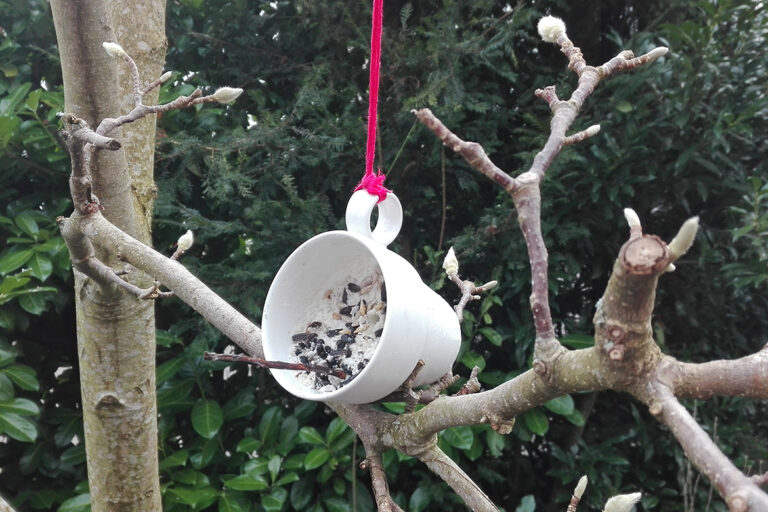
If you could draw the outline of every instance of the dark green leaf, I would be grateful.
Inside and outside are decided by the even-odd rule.
[[[223,415],[220,407],[217,402],[210,400],[199,400],[192,409],[191,416],[192,425],[196,432],[206,439],[210,439],[214,437],[223,423]]]
[[[269,470],[269,461],[262,457],[258,457],[260,458],[251,459],[246,462],[243,469],[244,473],[261,475],[266,474]]]
[[[327,429],[326,434],[326,440],[329,445],[334,439],[335,439],[342,434],[345,430],[349,428],[347,424],[340,418],[336,416],[330,423]]]
[[[10,346],[4,344],[0,344],[0,367],[5,366],[15,361],[16,355],[16,351]]]
[[[351,512],[351,507],[349,503],[345,500],[337,497],[323,499],[323,503],[329,512]]]
[[[224,420],[228,422],[235,419],[245,417],[252,415],[256,408],[255,398],[252,392],[248,391],[239,393],[225,404],[222,408],[224,416]]]
[[[41,88],[31,92],[27,97],[24,103],[27,108],[31,110],[36,110],[38,105],[40,96],[42,92]]]
[[[173,472],[171,475],[171,479],[175,482],[193,487],[204,487],[209,486],[209,479],[202,473],[189,468],[186,468],[181,470]]]
[[[582,427],[585,425],[586,421],[582,413],[578,410],[574,409],[574,410],[570,415],[565,416],[568,421],[577,426]]]
[[[429,504],[431,500],[431,495],[428,489],[423,486],[420,486],[413,492],[409,500],[408,510],[414,512],[419,512],[426,509]]]
[[[266,512],[279,512],[282,508],[288,497],[288,492],[283,488],[274,488],[269,494],[262,497],[261,504],[264,508]]]
[[[39,293],[35,293],[40,289],[33,289],[19,297],[19,305],[26,311],[31,314],[38,316],[45,311],[45,300]]]
[[[185,449],[174,452],[159,463],[159,469],[163,470],[175,467],[185,466],[189,456],[188,450]]]
[[[4,373],[0,372],[0,400],[10,400],[14,395],[14,387],[11,381]]]
[[[25,233],[33,238],[39,231],[39,227],[32,216],[29,212],[22,212],[16,216],[14,220],[15,224]]]
[[[218,506],[218,512],[247,512],[251,510],[250,500],[248,499],[246,494],[238,493],[240,492],[223,491],[219,497]]]
[[[298,481],[300,478],[297,473],[293,472],[286,473],[277,480],[274,485],[281,486]]]
[[[282,463],[282,459],[279,455],[275,455],[270,458],[268,463],[268,467],[270,475],[271,482],[275,482],[281,468]]]
[[[181,367],[187,360],[182,356],[177,356],[161,364],[156,367],[156,383],[159,385],[168,380],[175,375]]]
[[[442,433],[442,437],[452,446],[460,450],[469,450],[471,447],[474,439],[474,435],[471,428],[467,426],[460,426],[447,429]]]
[[[323,447],[319,447],[310,451],[306,456],[304,462],[305,469],[308,470],[316,469],[326,463],[330,457],[330,452],[327,448]]]
[[[549,427],[549,421],[545,414],[540,409],[536,408],[525,412],[523,416],[525,424],[532,433],[542,436],[545,435]]]
[[[12,271],[17,269],[26,263],[31,258],[34,253],[34,250],[30,248],[26,248],[19,246],[14,246],[0,256],[0,275],[4,275]]]
[[[325,444],[325,441],[322,435],[313,427],[305,426],[300,429],[298,435],[301,442],[308,444],[321,445]]]
[[[495,346],[500,346],[502,343],[502,336],[491,327],[481,327],[478,331]]]
[[[290,503],[295,510],[304,510],[307,505],[308,505],[314,494],[314,484],[309,475],[306,475],[291,486],[290,497]]]
[[[241,439],[236,448],[237,453],[250,453],[260,449],[262,445],[262,441],[249,437]]]
[[[491,429],[486,431],[486,442],[491,456],[495,458],[500,457],[502,453],[505,446],[505,437],[493,430]]]
[[[536,510],[536,506],[535,499],[533,495],[527,495],[522,498],[520,503],[514,512],[533,512]]]
[[[81,494],[63,502],[56,512],[88,512],[91,510],[90,503],[90,494]]]
[[[216,490],[210,487],[192,489],[179,486],[167,488],[166,494],[174,501],[200,509],[204,508],[215,502],[219,494]]]
[[[594,337],[591,335],[574,333],[567,335],[560,339],[561,343],[564,345],[575,349],[588,348],[594,345]]]
[[[181,344],[182,342],[179,338],[172,335],[166,331],[162,330],[156,330],[156,341],[157,345],[165,347],[169,347],[173,344]]]
[[[40,253],[36,253],[29,259],[29,266],[32,275],[41,281],[45,281],[51,274],[53,269],[53,265],[50,259],[47,255]]]
[[[219,450],[219,445],[217,437],[204,441],[201,451],[190,456],[190,463],[192,467],[199,470],[205,467],[210,463],[214,456]]]
[[[554,413],[559,415],[566,416],[570,415],[574,410],[574,401],[570,395],[565,395],[551,400],[543,404],[547,409]]]
[[[259,435],[265,446],[273,446],[276,442],[282,421],[282,412],[279,407],[273,406],[266,410],[259,423]]]
[[[294,440],[296,436],[299,429],[298,423],[298,419],[294,416],[290,416],[284,420],[279,435],[279,443],[282,445],[289,443]]]
[[[246,473],[224,481],[224,486],[231,489],[243,491],[257,491],[265,489],[269,487],[269,483],[263,476],[250,473]]]
[[[19,387],[24,390],[31,391],[37,391],[39,388],[39,383],[36,377],[35,371],[30,367],[26,365],[15,363],[1,370],[9,378]]]
[[[13,115],[18,104],[24,99],[31,87],[31,83],[24,83],[17,86],[9,93],[7,97],[0,101],[0,116],[4,116]]]
[[[0,430],[9,436],[19,441],[26,442],[33,442],[37,436],[37,430],[34,424],[28,419],[13,413],[2,412],[0,415]]]
[[[65,450],[62,454],[60,460],[62,464],[72,466],[77,466],[85,463],[86,459],[85,446],[82,444],[78,446],[73,446]]]
[[[14,399],[0,402],[0,414],[7,412],[15,413],[22,416],[37,415],[39,414],[39,407],[33,401],[23,398],[16,398]]]
[[[405,402],[387,402],[382,404],[386,409],[396,414],[400,414],[404,413],[405,409]]]

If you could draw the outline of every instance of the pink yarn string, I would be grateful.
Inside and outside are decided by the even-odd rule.
[[[369,101],[367,135],[365,172],[360,182],[354,190],[366,190],[369,194],[378,196],[378,202],[383,201],[390,190],[384,187],[383,183],[386,177],[379,168],[377,174],[373,170],[375,155],[378,97],[378,93],[380,77],[381,47],[383,16],[383,0],[373,0],[373,9],[371,39],[371,53],[369,77]]]

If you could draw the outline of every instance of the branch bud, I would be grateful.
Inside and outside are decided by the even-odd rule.
[[[630,229],[637,228],[641,228],[641,222],[639,217],[633,209],[629,208],[625,208],[623,211],[626,220]]]
[[[579,499],[582,497],[588,483],[588,479],[586,475],[583,475],[579,480],[573,494],[575,496]]]
[[[563,21],[559,18],[552,16],[546,16],[540,19],[537,27],[540,35],[545,42],[555,43],[560,35],[564,35],[566,31],[566,27]]]
[[[178,239],[177,243],[178,251],[185,252],[190,249],[194,242],[194,235],[192,230],[188,230]]]
[[[110,57],[117,58],[121,57],[125,57],[128,55],[119,44],[112,42],[104,42],[102,45]]]
[[[603,512],[629,512],[635,504],[639,501],[642,496],[640,492],[632,493],[633,494],[618,495],[611,498],[607,501]]]
[[[448,276],[457,275],[458,273],[459,264],[452,246],[446,255],[442,266]]]
[[[223,104],[230,103],[234,101],[242,94],[243,90],[242,88],[221,87],[212,95],[213,99],[218,102]]]
[[[693,243],[699,226],[699,218],[697,216],[689,219],[682,225],[678,233],[675,237],[669,244],[669,250],[673,257],[675,259],[679,258],[689,250]]]

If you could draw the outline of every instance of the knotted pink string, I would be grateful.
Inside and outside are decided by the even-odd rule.
[[[386,177],[379,168],[378,173],[374,173],[373,168],[375,153],[378,96],[381,54],[381,46],[383,15],[383,0],[373,0],[373,9],[371,39],[371,53],[369,79],[369,99],[365,174],[354,190],[366,190],[369,194],[378,196],[378,202],[383,201],[390,190],[384,187],[383,183]]]

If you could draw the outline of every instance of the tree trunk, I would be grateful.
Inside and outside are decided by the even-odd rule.
[[[85,437],[92,511],[161,511],[157,454],[157,419],[155,385],[155,335],[153,302],[139,300],[121,292],[103,289],[76,271],[75,282],[79,358]],[[144,82],[160,76],[164,59],[166,43],[164,30],[165,4],[164,0],[143,0],[132,2],[108,2],[101,0],[51,0],[61,60],[65,92],[65,109],[95,127],[104,117],[115,117],[130,110],[133,96],[128,66],[123,60],[110,58],[101,44],[106,41],[117,42],[135,58]],[[152,116],[110,134],[122,143],[124,149],[94,153],[93,191],[104,207],[104,216],[128,233],[147,244],[151,243],[151,214],[155,190],[152,176],[156,119]],[[130,280],[141,287],[152,283],[146,275],[133,271]],[[118,269],[122,263],[106,254],[96,254],[101,260]],[[157,99],[154,91],[155,98],[145,98],[148,105]]]

